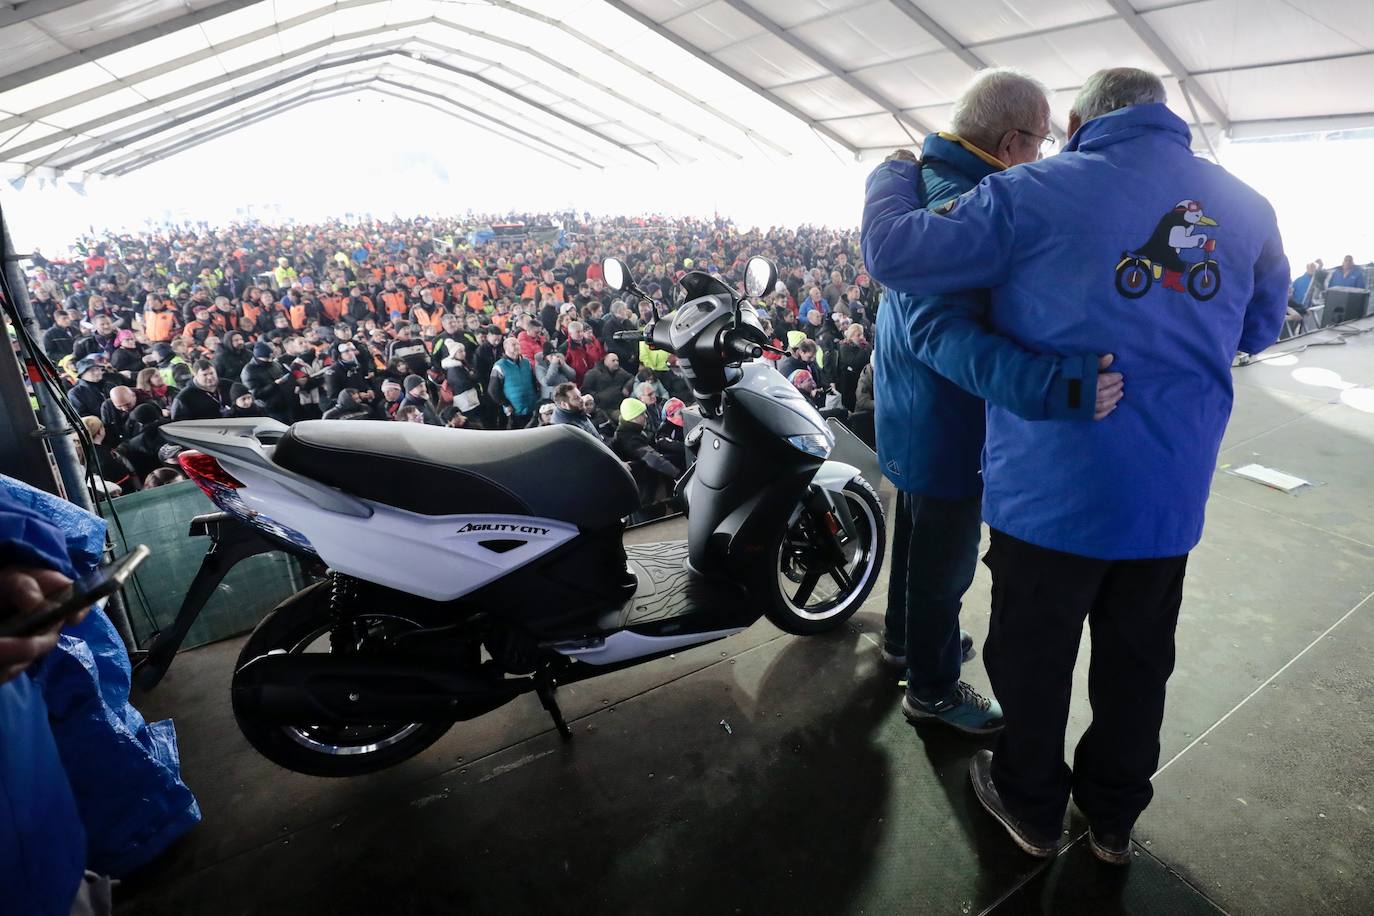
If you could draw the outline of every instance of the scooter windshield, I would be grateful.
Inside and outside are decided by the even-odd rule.
[[[679,282],[686,293],[685,301],[689,302],[704,296],[713,295],[727,295],[733,303],[735,293],[730,287],[715,277],[703,271],[694,270],[685,274]]]

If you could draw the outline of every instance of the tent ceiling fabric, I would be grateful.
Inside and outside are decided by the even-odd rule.
[[[0,6],[0,159],[12,168],[115,175],[128,173],[313,100],[366,91],[419,103],[485,131],[497,142],[534,146],[560,167],[587,168],[780,158],[797,152],[830,152],[842,157],[878,155],[946,124],[953,99],[979,67],[1020,66],[1051,86],[1055,129],[1063,129],[1074,94],[1088,74],[1104,66],[1138,65],[1164,76],[1173,108],[1201,133],[1246,138],[1374,126],[1374,21],[1362,0],[585,0],[21,0]]]

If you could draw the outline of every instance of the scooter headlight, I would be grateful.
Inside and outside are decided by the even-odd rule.
[[[792,446],[806,453],[822,459],[828,458],[834,441],[826,434],[817,433],[802,435],[791,436],[786,439]]]

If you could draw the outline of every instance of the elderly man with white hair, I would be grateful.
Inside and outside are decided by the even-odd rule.
[[[1007,715],[995,750],[975,753],[969,770],[978,798],[1024,851],[1043,858],[1054,854],[1070,796],[1090,822],[1089,847],[1100,860],[1121,865],[1131,861],[1130,830],[1150,801],[1188,555],[1200,539],[1215,462],[1233,400],[1231,364],[1236,351],[1258,352],[1275,341],[1286,312],[1288,269],[1273,209],[1263,197],[1217,165],[1193,155],[1188,125],[1167,107],[1164,86],[1158,76],[1130,67],[1093,73],[1080,91],[1068,120],[1071,137],[1062,154],[987,177],[972,192],[927,210],[914,190],[911,163],[884,163],[869,179],[862,240],[865,262],[880,282],[909,294],[930,295],[976,287],[991,287],[989,327],[1029,350],[1050,354],[1110,353],[1129,384],[1128,395],[1099,424],[1051,419],[1035,423],[993,400],[987,414],[982,511],[992,535],[985,561],[992,574],[992,609],[984,663]],[[1074,669],[1085,622],[1090,622],[1092,723],[1078,743],[1071,767],[1063,756]],[[1086,362],[1068,388],[1085,410],[1093,403],[1094,371]],[[949,333],[907,309],[913,335]]]
[[[933,721],[969,734],[986,734],[1002,728],[1001,710],[996,700],[985,698],[961,678],[961,665],[973,649],[959,625],[960,601],[974,578],[980,535],[982,481],[979,466],[984,440],[985,399],[1033,421],[1053,417],[1092,419],[1097,398],[1092,390],[1074,400],[1070,395],[1070,380],[1096,376],[1098,353],[1061,356],[1036,354],[986,329],[987,291],[975,289],[939,296],[916,296],[888,289],[878,311],[873,359],[876,442],[884,473],[898,490],[883,656],[891,664],[909,670],[902,712],[913,722]],[[986,176],[1038,160],[1050,137],[1050,111],[1044,86],[1019,71],[1000,69],[981,72],[955,104],[950,131],[930,135],[924,142],[920,164],[905,150],[890,157],[904,187],[932,207],[970,189]],[[939,332],[912,333],[912,316],[928,316]],[[1108,378],[1102,388],[1104,410],[1121,391],[1116,379]]]

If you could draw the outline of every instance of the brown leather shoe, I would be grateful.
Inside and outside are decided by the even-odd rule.
[[[1017,818],[1006,809],[991,778],[992,750],[980,750],[970,759],[969,772],[977,798],[986,810],[1001,823],[1016,844],[1029,855],[1043,859],[1054,855],[1058,846],[1059,834],[1047,835]]]
[[[1090,849],[1094,856],[1104,863],[1119,866],[1129,865],[1132,859],[1130,833],[1124,835],[1107,832],[1099,832],[1090,826],[1088,838]]]

